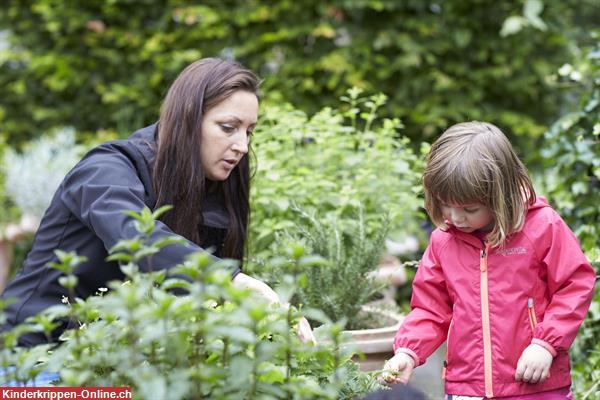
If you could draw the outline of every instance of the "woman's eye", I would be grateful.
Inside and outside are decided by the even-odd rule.
[[[234,132],[236,128],[234,126],[228,125],[220,125],[221,129],[226,133],[232,133]]]
[[[468,213],[474,213],[478,211],[480,209],[475,208],[477,209],[463,209]]]
[[[253,131],[252,130],[248,130],[247,132],[247,136],[249,136],[249,137],[253,135]]]

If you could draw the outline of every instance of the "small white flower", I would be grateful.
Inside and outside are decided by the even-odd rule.
[[[567,76],[568,75],[573,71],[573,67],[569,64],[564,64],[563,67],[562,65],[558,71],[559,75],[563,76]]]
[[[577,82],[581,80],[582,76],[581,72],[579,71],[572,71],[570,75],[570,79]]]

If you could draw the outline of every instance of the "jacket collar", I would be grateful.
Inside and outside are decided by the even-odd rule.
[[[135,146],[140,152],[148,168],[152,170],[156,156],[156,140],[158,132],[158,122],[135,131],[130,138]]]
[[[448,228],[446,231],[458,239],[476,248],[481,249],[485,248],[484,242],[478,237],[475,234],[463,232],[457,229],[447,221],[446,222]]]

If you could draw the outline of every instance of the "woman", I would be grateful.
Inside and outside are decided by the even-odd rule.
[[[168,245],[152,258],[152,266],[142,263],[141,270],[168,268],[182,262],[189,253],[211,248],[215,257],[232,258],[242,262],[245,251],[249,214],[249,139],[256,124],[258,111],[258,78],[250,71],[235,62],[217,59],[201,59],[187,67],[173,83],[163,103],[158,123],[135,132],[128,140],[109,142],[94,148],[69,172],[57,191],[41,222],[32,249],[22,267],[3,293],[3,297],[17,299],[6,311],[8,328],[12,327],[45,309],[60,302],[68,293],[58,282],[61,273],[46,266],[48,262],[56,262],[55,249],[74,252],[88,259],[74,271],[80,280],[75,292],[82,299],[95,293],[109,281],[125,278],[117,263],[106,261],[107,251],[121,239],[133,238],[137,233],[132,218],[124,214],[124,210],[154,209],[169,204],[174,207],[157,222],[152,240],[175,234],[187,239],[187,245]],[[244,274],[238,269],[232,272],[234,286],[251,288],[275,304],[279,301],[277,294],[265,284]],[[20,338],[19,345],[32,346],[48,341],[42,333],[29,333]],[[308,322],[303,318],[298,329],[300,338],[305,341],[315,341]],[[53,333],[53,341],[68,327],[64,325]]]

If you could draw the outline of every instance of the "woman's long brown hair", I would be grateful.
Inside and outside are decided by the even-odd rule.
[[[162,216],[161,220],[176,233],[199,245],[202,240],[200,229],[203,222],[202,209],[209,183],[202,168],[200,156],[202,123],[204,114],[210,109],[240,90],[258,94],[259,80],[255,74],[236,62],[212,58],[206,58],[195,62],[182,71],[170,88],[163,102],[158,127],[158,145],[153,177],[154,188],[157,200],[156,208],[166,205],[172,205],[173,209]],[[223,199],[229,215],[229,227],[220,256],[243,261],[247,236],[247,228],[250,216],[249,197],[249,185],[250,177],[248,152],[240,161],[225,182],[209,182]]]

